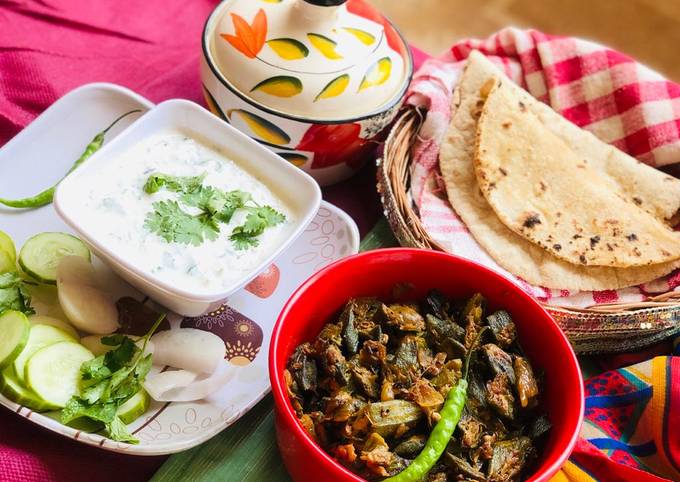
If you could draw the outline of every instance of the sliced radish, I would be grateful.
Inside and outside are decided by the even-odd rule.
[[[164,394],[170,390],[187,386],[197,378],[198,374],[185,370],[171,370],[154,374],[148,374],[143,384],[144,388],[154,400],[160,401]]]
[[[110,300],[98,289],[90,286],[67,283],[60,283],[58,287],[58,296],[60,304],[69,321],[78,329],[88,333],[103,335],[112,333],[118,329],[118,314],[115,304]]]
[[[97,287],[97,285],[94,268],[89,260],[81,256],[68,256],[61,259],[58,264],[56,273],[57,285],[65,283]]]
[[[164,365],[187,370],[197,373],[213,373],[225,357],[226,349],[224,342],[220,337],[210,332],[191,328],[181,328],[157,333],[151,339],[154,344],[154,365]]]
[[[227,382],[235,375],[236,368],[223,362],[216,371],[210,375],[203,375],[203,377],[187,382],[194,374],[185,370],[171,371],[148,376],[144,384],[144,387],[154,400],[161,402],[189,402],[203,399],[215,393],[224,387]],[[165,375],[167,376],[159,381],[158,377]]]

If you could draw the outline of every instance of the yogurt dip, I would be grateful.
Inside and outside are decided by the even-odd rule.
[[[181,130],[163,130],[134,144],[113,161],[103,166],[89,178],[88,186],[82,190],[78,216],[87,226],[93,238],[139,269],[181,289],[203,294],[211,294],[227,288],[253,270],[276,250],[290,235],[296,222],[292,210],[263,183],[220,150]],[[153,174],[163,174],[173,176],[204,176],[203,185],[226,191],[239,190],[248,192],[259,205],[269,205],[287,218],[283,223],[268,228],[258,237],[259,245],[239,251],[228,237],[234,228],[243,223],[247,213],[239,209],[228,224],[220,224],[220,233],[215,240],[205,240],[198,246],[167,241],[145,227],[147,214],[154,212],[154,202],[178,199],[178,195],[165,189],[148,195],[144,190],[145,181]],[[187,213],[195,214],[197,208],[181,206]]]

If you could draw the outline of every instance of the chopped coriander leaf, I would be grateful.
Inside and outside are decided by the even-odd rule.
[[[205,177],[205,174],[198,176],[172,176],[164,174],[157,174],[150,176],[144,186],[144,191],[148,194],[152,194],[157,192],[164,187],[170,191],[184,193],[190,193],[195,191],[200,188]]]
[[[141,350],[131,338],[121,335],[111,335],[102,339],[102,343],[117,347],[107,353],[85,363],[81,367],[80,393],[69,400],[61,413],[61,421],[65,424],[82,417],[86,417],[104,424],[104,429],[108,437],[114,440],[129,443],[138,443],[138,440],[131,435],[124,424],[117,415],[118,408],[139,392],[152,364],[152,354],[144,354],[149,339],[166,316],[162,314],[144,337]]]
[[[204,176],[186,177],[179,177],[157,174],[150,177],[145,185],[145,192],[152,193],[164,187],[171,191],[180,193],[180,202],[185,205],[200,210],[200,214],[190,214],[184,211],[177,201],[159,201],[153,204],[154,212],[147,214],[145,227],[168,242],[174,242],[198,246],[206,240],[215,240],[220,232],[220,223],[228,224],[238,210],[246,210],[247,214],[244,223],[233,229],[230,238],[237,250],[243,250],[260,245],[258,237],[268,228],[284,222],[285,216],[268,205],[260,206],[252,198],[250,193],[238,190],[225,192],[211,186],[202,186]]]
[[[285,221],[285,216],[267,205],[262,207],[251,207],[247,208],[249,212],[244,223],[233,230],[230,238],[237,250],[244,250],[258,245],[259,243],[257,236],[261,235],[267,227],[270,227]]]
[[[240,227],[236,227],[230,236],[230,239],[237,250],[245,250],[259,245],[259,241],[256,235],[242,231]]]
[[[0,313],[9,310],[19,311],[27,315],[35,314],[34,310],[31,306],[31,297],[26,287],[26,282],[22,280],[17,272],[7,272],[0,275]]]
[[[214,215],[222,209],[225,204],[224,193],[210,186],[202,186],[193,192],[183,194],[180,199],[185,205],[199,208],[207,214]]]
[[[224,203],[219,213],[217,213],[217,218],[220,222],[229,223],[235,212],[239,209],[243,208],[252,198],[250,194],[246,192],[238,190],[236,190],[225,193]]]
[[[154,211],[146,215],[145,227],[168,242],[174,242],[199,246],[205,239],[212,240],[216,239],[220,229],[212,217],[204,214],[192,215],[184,212],[176,201],[158,201],[153,204]]]

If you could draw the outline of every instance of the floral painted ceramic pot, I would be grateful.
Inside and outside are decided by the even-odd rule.
[[[225,0],[213,11],[204,28],[201,76],[207,104],[214,113],[312,175],[322,185],[336,183],[352,175],[371,155],[382,132],[396,115],[411,77],[413,68],[409,49],[401,35],[381,14],[363,0]]]

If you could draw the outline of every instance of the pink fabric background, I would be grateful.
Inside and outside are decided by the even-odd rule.
[[[85,83],[103,81],[121,84],[156,102],[171,98],[186,98],[203,104],[199,78],[200,39],[204,22],[217,0],[95,0],[3,0],[0,4],[0,146],[17,133],[60,96]],[[132,481],[149,479],[165,458],[161,457],[145,458],[113,454],[73,442],[28,423],[0,407],[0,481]],[[369,166],[348,182],[324,190],[324,197],[347,211],[357,221],[362,235],[372,228],[381,212],[375,189],[374,166]],[[424,54],[416,52],[417,61],[422,61]]]

